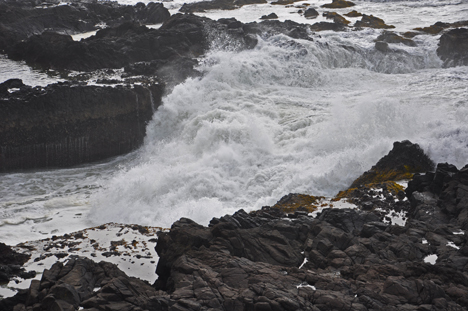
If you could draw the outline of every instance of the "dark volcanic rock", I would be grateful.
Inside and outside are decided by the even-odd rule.
[[[106,262],[96,263],[92,260],[81,258],[71,258],[65,265],[58,263],[54,264],[49,270],[45,270],[41,280],[33,280],[28,291],[19,293],[14,297],[0,301],[0,306],[4,310],[32,310],[38,308],[42,310],[112,310],[129,311],[138,308],[145,310],[163,310],[161,306],[167,306],[165,296],[158,293],[147,283],[135,278],[127,276],[114,265]]]
[[[455,224],[464,230],[468,230],[468,167],[466,166],[459,171],[455,166],[444,163],[439,163],[435,172],[428,172],[423,175],[418,174],[414,176],[413,180],[409,182],[406,192],[411,201],[412,207],[411,213],[415,219],[442,224]],[[433,207],[437,204],[437,208]]]
[[[152,24],[161,23],[168,19],[170,14],[166,8],[160,3],[149,3],[146,5],[140,3],[134,6],[119,5],[113,2],[88,2],[84,1],[71,3],[67,5],[53,6],[44,6],[38,7],[25,1],[16,1],[10,0],[0,2],[0,50],[6,49],[15,43],[25,39],[33,35],[38,35],[46,31],[67,34],[79,33],[98,29],[98,24],[106,24],[110,26],[116,26],[125,22],[133,21],[146,24]]]
[[[410,179],[413,173],[418,173],[433,169],[434,168],[434,164],[419,146],[408,141],[404,141],[400,142],[395,142],[392,149],[388,154],[378,161],[378,163],[353,182],[350,188],[371,183],[405,179]]]
[[[24,268],[21,267],[24,263],[28,261],[31,255],[22,254],[14,251],[7,245],[0,243],[0,283],[8,283],[13,277],[18,276],[24,278],[30,278],[35,277],[36,273],[34,271],[26,272]]]
[[[0,171],[45,167],[61,167],[99,160],[131,151],[141,144],[145,135],[146,123],[151,119],[155,109],[159,106],[163,87],[158,84],[128,87],[124,86],[104,87],[75,85],[67,83],[60,83],[43,88],[39,87],[33,88],[25,86],[15,92],[4,92],[0,94],[0,107],[2,112],[0,116]]]
[[[394,28],[396,27],[392,25],[388,25],[381,19],[372,15],[369,15],[363,14],[361,20],[362,21],[356,21],[354,27],[360,28],[361,27],[367,27],[379,29],[387,29]]]
[[[333,30],[334,31],[342,31],[345,29],[345,25],[340,23],[320,22],[316,23],[314,23],[310,28],[315,31]]]
[[[182,6],[179,11],[183,13],[187,13],[204,12],[208,10],[233,10],[242,7],[243,5],[256,4],[262,4],[268,2],[265,0],[214,0],[212,1],[203,1],[199,2],[187,3]]]
[[[259,19],[265,20],[272,19],[276,19],[279,17],[274,13],[272,13],[268,15],[264,15]]]
[[[308,8],[304,13],[304,17],[308,18],[310,19],[315,18],[320,14],[313,8]]]
[[[350,1],[342,0],[333,0],[332,3],[328,4],[321,5],[323,6],[321,7],[328,8],[342,8],[351,7],[355,5],[356,4]]]
[[[408,46],[416,46],[416,44],[413,40],[399,36],[399,35],[393,32],[388,31],[384,31],[382,34],[377,37],[376,41],[382,41],[388,43],[401,43]]]
[[[439,44],[437,51],[438,56],[444,61],[444,67],[464,66],[468,65],[468,28],[458,28],[449,31],[441,36]]]
[[[190,14],[177,14],[172,16],[158,29],[151,29],[134,22],[123,23],[117,27],[111,27],[98,31],[95,36],[77,42],[72,40],[69,36],[49,33],[33,36],[26,40],[15,45],[8,50],[8,57],[17,60],[25,60],[28,64],[46,69],[87,71],[105,68],[120,68],[140,62],[152,62],[159,63],[159,68],[163,64],[168,62],[177,61],[181,58],[196,58],[203,54],[210,48],[212,43],[221,36],[227,37],[231,40],[225,40],[225,44],[230,44],[244,48],[251,48],[256,44],[250,36],[244,32],[242,23],[237,22],[236,27]]]

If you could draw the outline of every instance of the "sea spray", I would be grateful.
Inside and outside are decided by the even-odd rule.
[[[444,153],[432,136],[442,128],[463,128],[463,123],[453,123],[455,110],[449,111],[446,120],[440,120],[440,105],[453,105],[445,100],[446,90],[427,99],[424,95],[428,88],[433,88],[431,75],[438,75],[439,69],[421,69],[438,66],[433,62],[426,63],[419,50],[408,58],[407,67],[398,66],[397,74],[388,74],[402,59],[387,58],[387,65],[380,70],[375,64],[375,52],[366,53],[368,48],[357,44],[351,49],[332,42],[325,48],[323,43],[296,40],[283,36],[275,36],[261,41],[255,49],[240,52],[212,51],[201,64],[202,77],[190,79],[179,85],[167,96],[148,127],[145,145],[139,152],[139,164],[117,173],[91,200],[92,207],[90,218],[97,223],[113,221],[168,226],[181,217],[188,217],[206,225],[211,218],[243,208],[248,211],[266,205],[272,205],[284,195],[291,192],[331,196],[344,188],[388,151],[396,140],[409,139],[429,149],[434,159],[438,161],[451,155]],[[439,88],[455,87],[452,82],[438,84]],[[458,146],[460,155],[467,151],[466,147]],[[465,160],[459,156],[453,163],[460,163]],[[420,81],[410,86],[417,76]]]

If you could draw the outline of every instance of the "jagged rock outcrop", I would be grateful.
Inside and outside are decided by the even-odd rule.
[[[43,310],[110,310],[131,311],[138,307],[144,310],[162,310],[160,300],[164,301],[164,294],[160,295],[147,283],[137,278],[129,277],[113,264],[105,262],[98,263],[86,258],[73,257],[64,265],[59,262],[53,265],[51,269],[45,270],[40,281],[32,280],[29,290],[19,292],[16,296],[0,301],[0,306],[5,310],[35,310],[39,308]]]
[[[444,67],[464,66],[468,65],[468,28],[457,28],[449,31],[443,34],[440,39],[439,44],[437,51],[438,56],[444,61]]]
[[[414,173],[419,173],[434,169],[434,163],[423,151],[418,144],[414,144],[407,140],[400,142],[394,142],[392,150],[385,156],[379,160],[377,164],[354,181],[350,187],[352,188],[371,183],[375,183],[389,181],[393,181],[405,179],[410,179]]]
[[[120,85],[110,86],[90,86],[67,83],[61,83],[50,85],[44,88],[40,87],[33,88],[22,84],[19,79],[0,84],[0,107],[1,111],[0,118],[0,171],[7,171],[43,167],[64,167],[99,160],[129,152],[140,146],[145,135],[147,121],[151,120],[154,111],[160,104],[163,86],[157,83],[129,86]]]
[[[13,277],[18,276],[25,279],[35,277],[36,273],[35,271],[26,272],[24,268],[20,267],[31,257],[28,255],[16,252],[7,245],[0,242],[0,284],[4,283],[8,283]]]

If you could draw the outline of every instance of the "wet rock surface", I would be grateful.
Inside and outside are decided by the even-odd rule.
[[[468,28],[457,28],[449,31],[443,34],[440,39],[439,44],[437,51],[438,56],[444,61],[444,67],[464,66],[468,65]]]
[[[24,268],[20,267],[30,258],[30,256],[22,253],[19,253],[11,249],[11,247],[3,243],[0,243],[0,284],[8,283],[13,277],[18,276],[25,279],[33,277],[37,274],[33,271],[27,272]]]
[[[95,263],[87,259],[71,257],[66,264],[58,263],[44,273],[40,281],[33,281],[30,288],[0,302],[0,306],[7,310],[70,310],[78,308],[82,310],[461,310],[468,310],[468,243],[466,235],[468,224],[468,166],[460,169],[448,164],[439,164],[434,172],[416,175],[409,183],[405,194],[397,200],[384,200],[389,212],[403,211],[407,218],[404,224],[398,225],[388,222],[379,207],[349,209],[325,208],[315,218],[295,205],[296,212],[288,215],[279,207],[266,207],[250,213],[240,210],[235,214],[213,219],[207,228],[184,217],[173,224],[170,231],[158,232],[157,252],[160,257],[156,270],[158,277],[154,285],[127,276],[113,265],[105,262]],[[293,194],[280,199],[280,204],[309,204],[304,196]],[[389,157],[398,158],[394,149],[378,163],[392,162]]]

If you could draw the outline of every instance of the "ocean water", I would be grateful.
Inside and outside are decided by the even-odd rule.
[[[200,62],[201,78],[189,79],[174,88],[167,96],[149,124],[144,145],[131,154],[99,163],[61,170],[43,170],[0,175],[0,241],[12,244],[27,240],[42,238],[108,222],[131,223],[167,227],[182,216],[206,225],[212,217],[218,217],[242,208],[249,211],[273,204],[286,194],[294,192],[316,195],[332,196],[344,189],[357,177],[373,165],[392,148],[393,142],[407,139],[419,144],[435,162],[449,162],[461,167],[468,163],[468,66],[443,69],[436,52],[439,36],[419,35],[415,37],[416,47],[389,44],[395,52],[384,54],[374,49],[374,41],[382,30],[365,29],[338,33],[324,32],[311,35],[314,41],[295,40],[281,35],[260,39],[258,46],[251,50],[239,52],[220,40]],[[427,26],[439,21],[452,22],[467,19],[468,1],[430,1],[358,1],[356,8],[335,10],[342,14],[354,10],[380,17],[400,31]],[[263,5],[246,6],[236,11],[222,11],[202,13],[210,18],[235,17],[244,22],[256,21],[261,16],[275,11],[281,18],[311,24],[318,20],[307,20],[297,13],[298,8]],[[10,66],[25,66],[0,58],[1,77],[11,77],[17,74]],[[163,3],[174,13],[181,7],[181,1]],[[317,8],[328,1],[307,2]],[[128,4],[138,1],[119,1]]]

